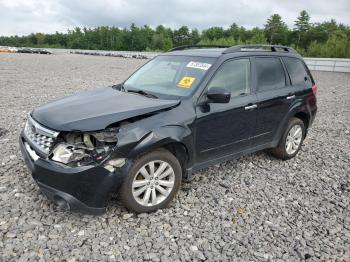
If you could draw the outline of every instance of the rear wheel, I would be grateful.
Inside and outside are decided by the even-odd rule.
[[[173,199],[181,184],[182,170],[179,162],[175,156],[165,149],[159,149],[142,156],[136,160],[125,180],[120,191],[122,200],[126,208],[137,213],[148,212],[152,212],[158,209],[163,208]]]
[[[272,149],[272,154],[278,158],[285,160],[293,158],[299,151],[303,142],[303,140],[305,136],[305,127],[303,121],[298,118],[292,117],[294,118],[291,118],[285,131],[277,147]]]

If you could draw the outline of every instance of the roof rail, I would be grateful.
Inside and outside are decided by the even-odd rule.
[[[178,46],[173,48],[167,51],[170,52],[175,51],[188,49],[195,48],[229,48],[232,46],[220,45],[181,45],[183,46]]]
[[[224,54],[237,52],[246,51],[250,52],[251,51],[267,51],[262,49],[269,49],[269,51],[274,52],[279,52],[279,48],[283,50],[283,52],[298,53],[292,48],[287,46],[277,45],[257,44],[251,44],[247,45],[239,45],[230,47],[226,49],[221,53]]]

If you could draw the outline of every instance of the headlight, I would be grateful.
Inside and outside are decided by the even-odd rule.
[[[52,160],[66,164],[73,162],[80,161],[84,159],[84,158],[88,158],[87,160],[91,158],[89,154],[86,153],[84,149],[76,148],[72,145],[66,144],[59,144],[53,149],[53,153]]]
[[[116,129],[109,129],[104,131],[99,132],[83,133],[70,133],[63,135],[63,141],[55,146],[52,152],[51,159],[58,162],[65,164],[69,166],[83,166],[87,165],[101,162],[108,157],[117,143],[116,133]]]

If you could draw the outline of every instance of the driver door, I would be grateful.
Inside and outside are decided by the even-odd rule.
[[[227,103],[207,103],[204,105],[198,105],[196,109],[197,117],[195,126],[196,160],[198,164],[206,162],[237,153],[243,151],[251,146],[251,138],[255,131],[257,112],[256,108],[257,102],[257,97],[251,90],[251,64],[249,58],[240,58],[242,59],[229,60],[222,65],[208,84],[207,88],[218,87],[224,88],[231,92],[231,100]]]

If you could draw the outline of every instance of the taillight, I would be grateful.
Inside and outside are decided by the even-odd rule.
[[[317,93],[317,91],[318,89],[316,84],[315,83],[312,87],[313,94],[316,95]]]

